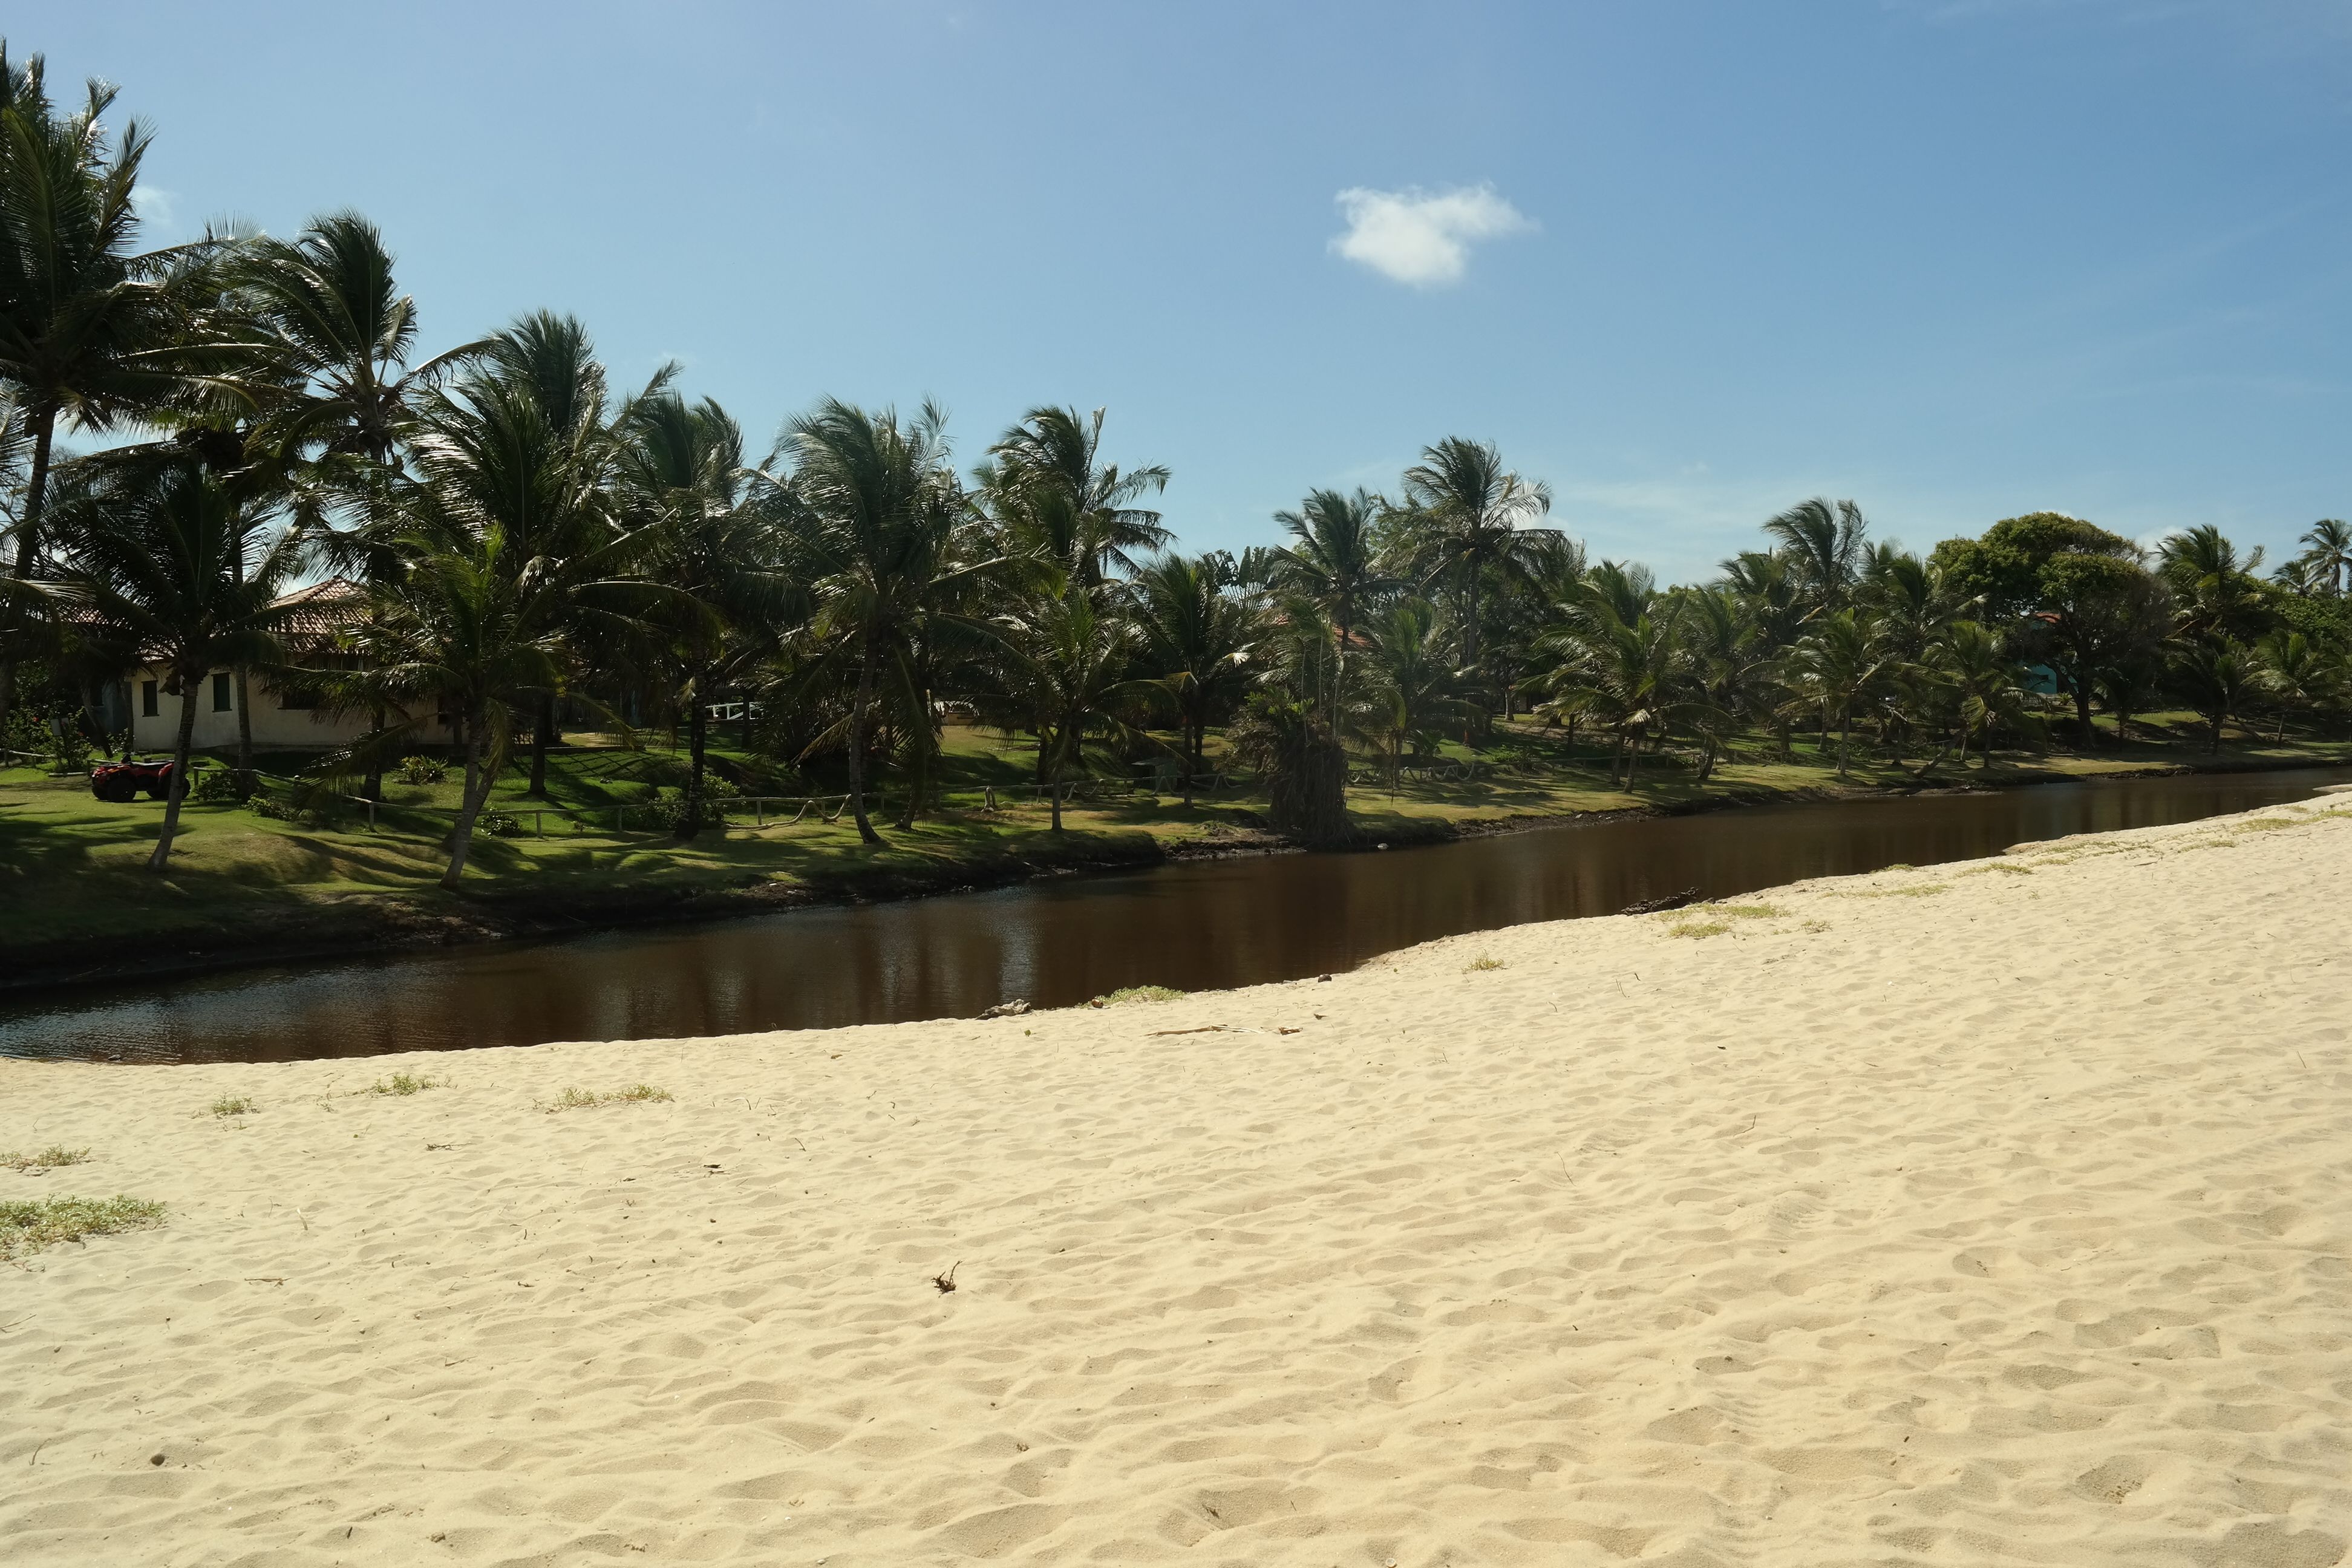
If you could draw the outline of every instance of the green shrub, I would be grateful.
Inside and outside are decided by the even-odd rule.
[[[165,1211],[161,1203],[119,1195],[104,1200],[63,1197],[37,1201],[0,1202],[0,1260],[13,1259],[62,1243],[77,1242],[89,1237],[153,1226],[162,1224]]]
[[[28,1173],[40,1173],[51,1169],[86,1163],[89,1155],[89,1148],[70,1149],[54,1144],[33,1153],[10,1152],[0,1156],[0,1167]]]
[[[400,764],[400,775],[403,782],[412,785],[424,786],[441,784],[447,776],[446,764],[439,759],[422,754],[413,753],[403,758]]]
[[[239,796],[236,771],[217,768],[191,769],[185,798],[197,803],[216,804],[235,802]]]
[[[247,802],[247,807],[256,815],[268,819],[286,822],[310,828],[323,826],[323,815],[316,810],[300,806],[289,800],[275,796],[264,791],[256,791]]]

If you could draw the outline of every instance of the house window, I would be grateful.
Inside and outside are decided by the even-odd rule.
[[[319,700],[315,692],[300,690],[279,690],[279,707],[285,710],[313,710],[319,707]]]
[[[152,679],[141,682],[142,716],[152,718],[159,717],[159,696],[160,681]]]
[[[225,712],[233,710],[233,686],[231,675],[226,672],[216,672],[212,677],[212,706],[215,712]]]

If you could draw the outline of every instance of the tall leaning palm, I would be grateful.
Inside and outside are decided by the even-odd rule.
[[[667,390],[633,401],[617,420],[619,490],[633,523],[659,530],[646,571],[677,595],[671,613],[658,616],[650,639],[654,658],[687,717],[689,768],[680,838],[693,838],[703,826],[709,708],[725,689],[740,685],[774,646],[773,628],[787,597],[780,509],[754,504],[745,476],[740,426],[714,400],[692,404]]]
[[[162,872],[170,859],[186,788],[198,697],[205,677],[215,668],[268,667],[280,661],[277,631],[288,612],[275,602],[300,563],[300,541],[290,529],[266,540],[261,523],[229,487],[197,465],[184,464],[76,494],[60,510],[58,547],[65,564],[59,587],[72,600],[101,658],[117,668],[160,664],[163,689],[181,699],[173,773],[163,826],[147,868]]]
[[[1397,584],[1381,567],[1376,529],[1385,505],[1379,497],[1360,487],[1351,495],[1327,488],[1310,491],[1297,510],[1276,511],[1274,520],[1288,531],[1294,542],[1276,552],[1274,576],[1278,587],[1311,598],[1332,625],[1338,650],[1333,701],[1345,683],[1345,668],[1352,636],[1376,597]]]
[[[987,574],[998,563],[963,548],[970,509],[950,459],[943,412],[931,404],[903,423],[892,409],[874,413],[832,398],[787,425],[781,450],[793,459],[789,478],[764,470],[761,477],[796,518],[793,569],[814,604],[809,640],[846,658],[854,674],[845,736],[850,804],[860,839],[870,846],[883,842],[869,818],[866,766],[878,688],[896,655],[941,595]]]
[[[203,252],[204,246],[137,252],[138,218],[131,199],[151,137],[134,120],[110,143],[101,121],[116,96],[114,88],[93,79],[78,109],[62,110],[48,95],[42,58],[12,60],[0,42],[0,383],[16,392],[29,444],[27,484],[16,524],[13,578],[29,579],[39,558],[56,436],[61,421],[98,433],[175,392],[193,365],[191,294],[181,265]],[[13,700],[15,668],[0,617],[0,727]]]
[[[1424,449],[1420,462],[1404,471],[1402,486],[1423,525],[1415,552],[1425,584],[1451,578],[1463,595],[1463,666],[1474,669],[1479,660],[1482,584],[1491,573],[1521,577],[1533,574],[1539,531],[1529,521],[1549,512],[1552,498],[1549,487],[1506,468],[1496,445],[1449,437]]]
[[[269,390],[258,434],[277,448],[281,464],[306,457],[320,478],[340,494],[359,525],[336,538],[334,555],[364,581],[376,582],[387,569],[384,497],[394,476],[401,444],[414,429],[424,396],[488,347],[485,339],[417,361],[418,317],[414,299],[398,291],[394,259],[374,224],[345,210],[318,217],[294,239],[260,238],[247,246],[229,271],[251,330],[257,380]],[[361,792],[372,800],[382,796],[381,763],[370,768]]]

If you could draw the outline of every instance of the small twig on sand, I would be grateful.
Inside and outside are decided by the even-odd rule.
[[[1205,1032],[1225,1032],[1228,1026],[1220,1025],[1149,1032],[1152,1037],[1183,1035]]]
[[[955,1279],[955,1275],[960,1267],[960,1260],[945,1272],[932,1277],[931,1282],[940,1294],[953,1293],[958,1288]]]

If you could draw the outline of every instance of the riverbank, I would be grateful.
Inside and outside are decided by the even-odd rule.
[[[357,821],[289,824],[228,805],[189,805],[172,871],[160,879],[142,869],[158,807],[96,804],[71,780],[40,780],[21,770],[0,780],[0,993],[69,989],[127,978],[211,973],[281,963],[741,917],[785,908],[913,898],[1052,877],[1133,870],[1172,860],[1286,851],[1248,796],[1182,802],[1145,796],[1067,810],[1068,832],[1050,833],[1040,807],[950,812],[886,832],[883,847],[862,846],[845,821],[715,830],[684,846],[665,835],[567,831],[478,840],[465,889],[450,894],[436,885],[442,857],[429,821],[396,807],[374,833]],[[2352,746],[2302,742],[2234,747],[2217,757],[2146,745],[2095,755],[2010,759],[1991,775],[1945,771],[1922,780],[1888,764],[1859,764],[1848,779],[1811,760],[1727,763],[1705,783],[1664,769],[1633,791],[1612,787],[1596,766],[1552,766],[1349,792],[1361,846],[1428,844],[1609,818],[2158,773],[2341,765]]]
[[[1317,981],[994,1021],[289,1064],[130,1068],[0,1063],[10,1146],[89,1148],[85,1165],[0,1174],[0,1197],[123,1194],[168,1205],[162,1226],[48,1248],[12,1271],[0,1369],[23,1414],[0,1435],[0,1537],[14,1563],[278,1554],[347,1564],[643,1555],[649,1561],[1375,1563],[1553,1563],[1580,1554],[1790,1568],[1829,1562],[2334,1563],[2346,1548],[2352,1369],[2336,1326],[2352,1306],[2340,1202],[2352,1117],[2338,892],[2352,873],[2352,802],[2337,796],[2231,818],[2037,845],[1992,859],[1809,883],[1676,914],[1528,926],[1451,939]]]

